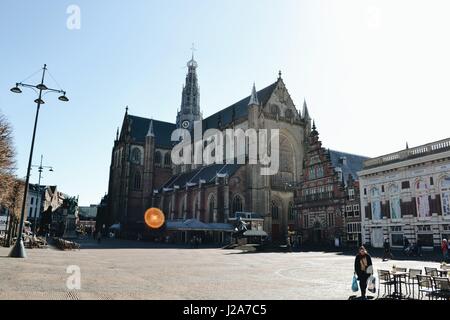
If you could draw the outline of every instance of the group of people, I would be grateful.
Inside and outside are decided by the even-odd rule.
[[[202,240],[203,239],[199,236],[194,235],[191,239],[190,242],[191,247],[194,248],[198,248],[200,244],[201,246]]]

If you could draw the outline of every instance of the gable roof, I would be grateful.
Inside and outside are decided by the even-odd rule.
[[[363,161],[369,158],[367,157],[333,150],[329,150],[332,164],[335,168],[342,168],[343,178],[345,182],[347,179],[349,174],[355,179],[353,180],[358,180],[357,172],[361,170],[363,166]],[[346,160],[343,163],[341,159],[345,157]]]

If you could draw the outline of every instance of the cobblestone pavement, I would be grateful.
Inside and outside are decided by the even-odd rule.
[[[18,259],[8,258],[9,248],[0,248],[0,299],[211,299],[215,300],[232,299],[347,299],[353,294],[350,289],[353,272],[354,256],[335,253],[311,252],[277,253],[243,253],[237,250],[225,250],[217,248],[205,248],[195,249],[167,247],[156,247],[152,244],[114,240],[108,240],[99,245],[93,242],[84,242],[80,251],[61,251],[54,249],[28,249],[28,259]],[[425,266],[439,266],[434,262],[423,262],[404,260],[383,262],[377,258],[373,258],[374,268],[390,269],[394,263],[398,266],[421,268]],[[69,265],[76,265],[80,267],[81,277],[81,290],[69,290],[65,284],[70,274],[66,272]]]

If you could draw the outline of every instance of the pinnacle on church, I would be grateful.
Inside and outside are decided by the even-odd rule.
[[[308,108],[307,107],[306,99],[304,99],[302,114],[303,115],[303,119],[307,119],[311,118],[309,116]]]
[[[117,127],[116,136],[116,141],[120,140],[119,139],[119,127]]]
[[[406,142],[406,149],[409,149],[408,142]]]
[[[147,137],[153,137],[155,136],[153,130],[153,119],[151,119],[148,132],[147,135]]]
[[[255,83],[253,85],[252,92],[248,106],[252,105],[259,105],[259,100],[258,102],[257,94],[256,90]]]

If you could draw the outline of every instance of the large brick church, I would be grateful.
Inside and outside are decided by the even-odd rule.
[[[134,238],[139,234],[145,235],[148,230],[144,223],[143,214],[150,206],[159,207],[165,213],[168,229],[181,232],[182,240],[186,240],[187,232],[201,230],[212,236],[214,241],[224,241],[231,230],[230,223],[237,211],[253,212],[263,220],[263,229],[273,240],[285,239],[289,229],[293,229],[300,224],[298,215],[294,213],[294,190],[299,186],[303,176],[305,156],[308,151],[311,128],[311,120],[305,101],[301,111],[297,109],[285,85],[280,72],[275,82],[257,92],[254,87],[251,95],[203,119],[200,107],[200,96],[197,73],[197,63],[193,57],[187,64],[188,70],[182,93],[181,106],[174,123],[145,118],[129,114],[126,109],[120,133],[118,129],[112,152],[108,196],[109,222],[120,226],[122,237]],[[279,172],[270,176],[260,174],[261,164],[216,163],[208,165],[191,164],[173,165],[171,154],[176,142],[171,140],[172,132],[178,128],[193,130],[195,122],[200,122],[203,131],[214,128],[223,131],[227,129],[279,129]]]

